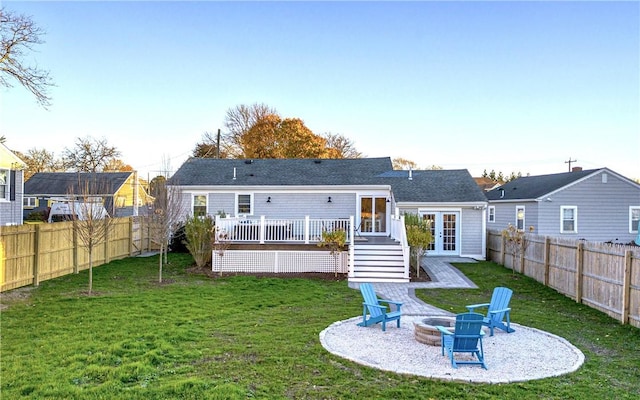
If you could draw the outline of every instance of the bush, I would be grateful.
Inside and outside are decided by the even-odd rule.
[[[175,253],[189,253],[186,244],[185,227],[183,226],[178,228],[175,233],[171,237],[169,244],[169,251]]]
[[[198,267],[202,267],[211,261],[213,246],[213,234],[215,226],[213,218],[210,216],[193,216],[188,219],[185,226],[184,231],[186,239],[186,246],[193,257],[195,262]]]

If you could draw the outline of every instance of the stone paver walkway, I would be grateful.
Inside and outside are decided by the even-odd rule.
[[[475,284],[467,278],[457,269],[449,263],[477,262],[475,260],[467,258],[455,257],[446,257],[430,256],[428,257],[423,257],[421,264],[423,268],[431,278],[431,282],[387,283],[372,283],[377,294],[382,298],[403,302],[402,309],[403,315],[444,315],[451,316],[455,314],[430,305],[415,297],[415,288],[478,288]],[[359,287],[357,282],[349,283],[350,287],[356,289]]]

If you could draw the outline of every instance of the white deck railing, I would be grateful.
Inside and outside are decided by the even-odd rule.
[[[397,240],[401,245],[403,253],[405,278],[409,279],[410,261],[410,249],[407,238],[404,219],[404,215],[398,216],[392,215],[390,224],[391,238]]]
[[[347,218],[325,219],[315,219],[307,216],[300,219],[282,219],[261,217],[229,217],[223,218],[216,216],[216,228],[225,233],[227,238],[230,242],[241,243],[301,243],[308,244],[322,241],[322,231],[344,230],[347,234],[347,243],[353,243],[353,217]]]

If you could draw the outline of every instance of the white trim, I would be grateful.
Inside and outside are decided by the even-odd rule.
[[[486,222],[491,223],[495,223],[496,221],[495,206],[488,206],[487,217]]]
[[[640,229],[633,230],[632,222],[633,210],[638,210],[639,215],[640,213],[640,206],[629,206],[629,233],[638,233],[638,230]],[[639,222],[639,229],[640,227],[640,220]]]
[[[198,196],[204,196],[205,198],[205,215],[209,215],[209,209],[208,211],[209,205],[209,194],[204,192],[192,192],[190,193],[189,193],[191,197],[191,206],[189,212],[189,214],[193,216],[194,215],[195,197]]]
[[[525,205],[516,205],[515,210],[515,225],[516,229],[522,230],[526,230],[526,209]],[[522,228],[518,227],[518,209],[522,209],[523,218],[522,219]]]
[[[254,214],[254,193],[252,192],[240,191],[242,192],[235,192],[235,202],[234,211],[236,216],[253,216]],[[239,210],[239,197],[241,196],[249,196],[249,205],[250,209],[249,213],[241,213]]]
[[[0,168],[0,172],[2,171],[6,171],[6,176],[5,183],[2,185],[5,186],[5,193],[3,197],[0,197],[0,202],[10,202],[11,183],[11,170],[7,168]]]
[[[573,234],[578,233],[578,206],[560,206],[560,233],[566,233]],[[565,220],[564,217],[564,210],[573,210],[573,230],[564,230],[564,224]]]

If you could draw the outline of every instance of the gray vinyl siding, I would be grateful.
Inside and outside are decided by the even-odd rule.
[[[543,235],[556,236],[593,241],[610,241],[624,243],[631,242],[637,235],[629,232],[629,206],[640,206],[640,189],[628,182],[608,173],[607,183],[602,183],[602,172],[550,196],[551,201],[544,201],[540,203],[541,209],[539,233]],[[560,233],[560,206],[577,206],[577,233]]]
[[[0,201],[0,225],[21,225],[23,222],[23,171],[16,171],[15,176],[15,182],[10,180],[9,185],[15,189],[15,201]],[[7,189],[7,198],[9,198],[9,186]]]
[[[253,194],[253,207],[251,215],[255,217],[264,216],[268,218],[279,218],[288,219],[309,217],[314,218],[348,218],[356,215],[356,193],[306,193],[284,192],[262,192],[240,191],[239,194]],[[228,216],[236,216],[236,193],[224,192],[209,192],[208,197],[208,213],[214,215],[223,210]],[[327,202],[330,195],[332,202]],[[266,201],[270,196],[271,202]]]
[[[482,220],[483,216],[481,210],[466,209],[462,209],[461,218],[460,255],[483,255],[483,237],[485,233],[482,229]]]
[[[539,232],[538,221],[538,215],[539,211],[537,202],[525,201],[520,201],[518,202],[500,203],[494,202],[489,204],[495,207],[495,223],[487,223],[487,228],[494,230],[502,230],[508,227],[509,224],[516,226],[516,206],[525,206],[525,227],[527,230],[530,226],[534,226],[534,232],[544,234]]]

